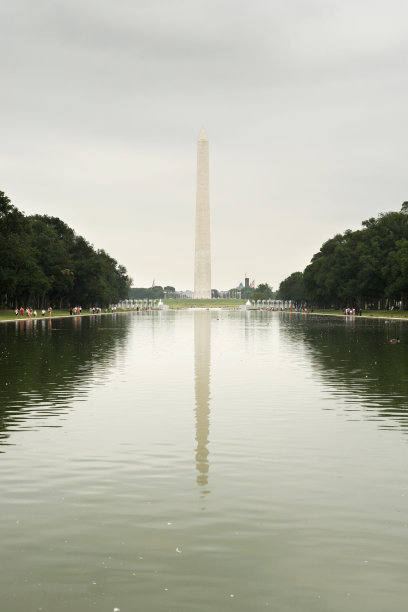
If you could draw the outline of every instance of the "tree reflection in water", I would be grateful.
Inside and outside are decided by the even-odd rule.
[[[21,430],[32,419],[45,419],[64,412],[74,398],[86,392],[88,383],[97,384],[98,380],[102,380],[107,367],[112,363],[120,348],[124,347],[129,329],[129,322],[126,316],[117,315],[80,318],[74,317],[67,319],[53,319],[17,320],[13,323],[8,323],[0,325],[0,443],[4,445],[12,430],[17,427]]]
[[[403,429],[408,430],[408,322],[362,319],[355,317],[329,317],[310,315],[282,314],[281,327],[286,342],[295,343],[306,350],[314,367],[333,394],[342,397],[355,418],[357,413],[362,411],[366,418],[378,421],[381,428],[395,427],[396,423]],[[402,341],[398,344],[389,343],[392,337],[399,337]]]

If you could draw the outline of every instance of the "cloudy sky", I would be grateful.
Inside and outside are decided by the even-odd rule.
[[[0,42],[1,89],[0,102],[0,187],[22,211],[59,216],[97,248],[103,248],[127,268],[136,286],[173,284],[179,289],[193,288],[196,141],[203,124],[209,137],[212,241],[212,287],[227,289],[242,281],[245,273],[258,282],[269,282],[274,288],[293,271],[303,270],[324,240],[386,210],[397,210],[408,197],[408,4],[405,0],[345,0],[103,0],[0,0],[2,31]]]

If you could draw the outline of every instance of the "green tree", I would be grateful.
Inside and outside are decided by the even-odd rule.
[[[274,298],[274,294],[272,288],[266,283],[261,283],[255,289],[245,290],[240,295],[245,299],[249,299],[257,301],[258,300],[265,300]],[[250,290],[250,294],[248,294]]]
[[[263,299],[272,299],[273,297],[273,291],[271,287],[270,287],[268,283],[262,283],[257,286],[255,291],[261,293],[266,297],[262,298]],[[254,299],[256,298],[251,298]]]
[[[152,288],[151,289],[151,298],[149,299],[162,299],[164,296],[164,291],[162,286],[156,286]]]
[[[164,292],[163,287],[159,286],[147,288],[129,288],[128,293],[128,297],[132,299],[162,299],[164,296]]]
[[[281,282],[279,287],[278,294],[279,299],[286,300],[292,300],[296,303],[299,304],[303,303],[307,301],[307,294],[303,278],[303,272],[295,272]]]
[[[362,222],[362,229],[355,231],[347,230],[343,235],[338,234],[324,243],[318,253],[314,255],[311,262],[304,270],[303,277],[306,294],[313,303],[323,307],[372,304],[370,305],[385,307],[387,299],[396,299],[396,295],[404,295],[404,243],[398,242],[404,239],[408,241],[408,203],[404,201],[400,212],[381,213],[377,218],[371,218]]]
[[[244,299],[251,299],[254,289],[250,288],[245,288],[245,287],[241,289],[241,298]]]
[[[387,262],[383,269],[384,276],[387,278],[386,295],[393,300],[402,301],[403,308],[406,308],[408,300],[408,239],[402,239],[397,241],[395,250],[389,252],[387,259]]]
[[[49,285],[48,279],[38,263],[35,249],[32,244],[33,236],[29,221],[18,209],[11,205],[9,198],[0,190],[0,294],[3,305],[27,305],[29,301],[35,300],[40,295],[46,291]]]
[[[48,284],[41,296],[40,300],[43,305],[47,302],[62,307],[64,302],[71,292],[74,284],[74,275],[71,269],[72,263],[68,247],[65,241],[61,239],[55,226],[45,217],[35,216],[29,218],[33,236],[32,240],[32,244],[35,250],[37,260],[48,280]]]
[[[251,299],[255,301],[261,300],[265,300],[269,298],[266,297],[266,294],[260,291],[256,290],[252,292]]]
[[[103,250],[96,251],[83,237],[76,235],[74,231],[58,218],[38,215],[27,217],[11,204],[4,192],[0,192],[0,299],[4,305],[29,305],[37,307],[49,304],[61,306],[73,303],[87,305],[114,302],[126,297],[131,281],[128,277],[125,268],[121,266]]]

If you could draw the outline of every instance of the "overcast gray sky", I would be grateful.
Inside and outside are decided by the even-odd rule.
[[[242,281],[245,273],[258,282],[269,282],[274,288],[293,271],[303,270],[324,240],[386,210],[397,210],[408,197],[408,36],[408,5],[407,1],[345,0],[148,0],[0,0],[2,29],[0,41],[1,90],[0,101],[0,188],[24,212],[59,216],[96,247],[103,248],[127,268],[136,286],[173,284],[179,289],[193,288],[196,143],[202,124],[209,136],[212,243],[212,287],[227,289]]]

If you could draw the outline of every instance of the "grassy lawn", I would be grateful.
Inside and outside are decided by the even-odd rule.
[[[0,310],[0,321],[11,320],[24,320],[29,319],[25,314],[16,316],[14,310]],[[51,316],[53,318],[61,317],[70,316],[69,309],[54,309]],[[48,311],[43,317],[41,314],[41,308],[37,312],[37,317],[31,317],[30,319],[42,319],[49,318]],[[84,309],[81,315],[72,315],[73,317],[78,316],[90,316],[89,309]],[[116,312],[123,312],[119,308]],[[103,310],[101,314],[105,314]]]
[[[12,320],[10,319],[18,320],[27,319],[30,318],[25,315],[27,314],[16,316],[14,310],[0,310],[0,320]],[[55,310],[52,315],[53,318],[57,316],[69,316],[69,310]],[[38,319],[50,317],[49,316],[47,311],[46,314],[43,318],[41,314],[41,309],[37,311],[37,317],[30,317],[33,319]]]
[[[203,308],[237,308],[246,303],[246,300],[204,300],[187,299],[183,300],[164,300],[164,303],[168,305],[170,309]],[[408,310],[397,310],[393,311],[385,310],[367,310],[362,312],[362,317],[374,317],[408,319]],[[16,317],[14,310],[0,310],[0,321],[29,319],[26,315]],[[344,317],[342,310],[326,309],[314,309],[313,314],[319,314]],[[54,309],[52,313],[52,318],[70,316],[69,310],[65,309]],[[49,318],[48,311],[43,318],[39,308],[37,317],[32,317],[32,319],[38,319]],[[81,315],[72,315],[73,317],[78,316],[90,316],[89,309],[84,309]],[[119,309],[115,312],[125,312],[123,309]],[[289,312],[287,308],[285,312]]]
[[[164,303],[168,305],[170,309],[203,308],[237,308],[241,305],[245,304],[247,300],[215,300],[204,300],[187,299],[183,300],[164,300]],[[14,310],[0,310],[0,321],[29,319],[25,314],[23,316],[19,315],[16,317]],[[70,316],[69,309],[54,309],[52,313],[52,318]],[[37,317],[30,317],[34,319],[50,318],[47,311],[43,318],[41,314],[41,308],[37,312]],[[81,315],[71,315],[74,316],[89,316],[89,309],[84,309]],[[116,312],[124,312],[124,310],[118,308]],[[105,314],[103,310],[101,314]]]
[[[362,317],[368,317],[403,318],[408,318],[408,311],[404,310],[396,310],[392,311],[388,310],[363,310]],[[316,314],[335,315],[340,316],[348,316],[343,314],[342,310],[338,310],[328,309],[327,310],[321,309],[315,309],[314,312]],[[359,315],[355,315],[356,317]]]
[[[169,306],[170,309],[200,308],[237,308],[241,305],[245,304],[247,300],[221,299],[215,299],[209,300],[201,299],[203,300],[195,299],[171,299],[167,300],[163,300],[163,303]]]

